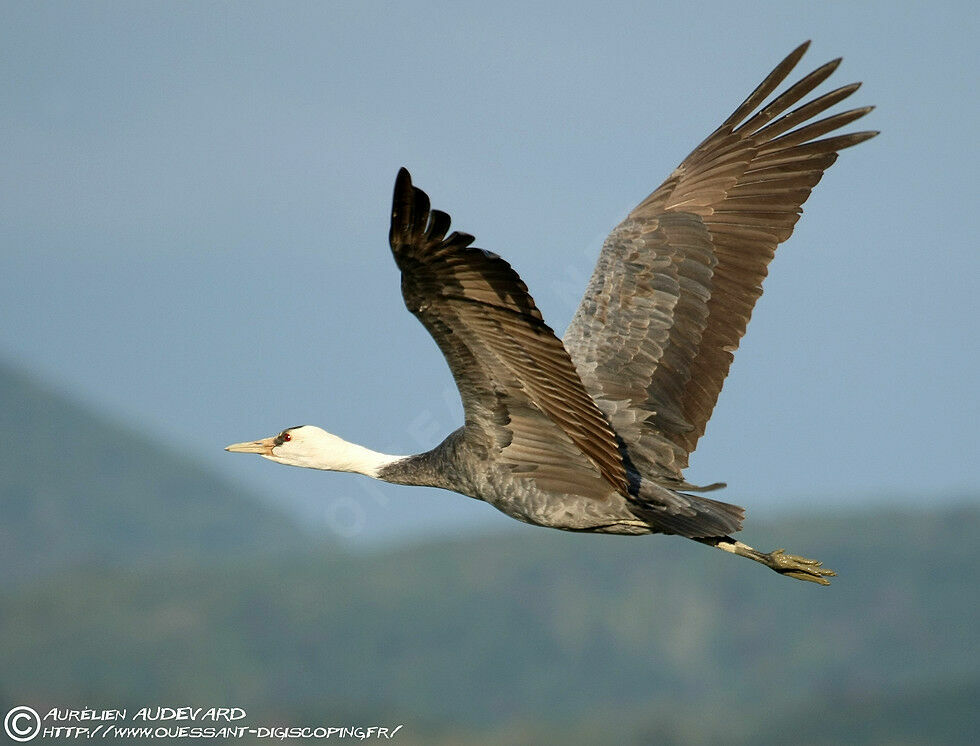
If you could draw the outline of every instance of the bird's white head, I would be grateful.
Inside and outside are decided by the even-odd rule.
[[[228,452],[256,453],[268,459],[287,465],[325,470],[358,473],[377,478],[380,468],[402,458],[378,453],[359,445],[351,443],[316,426],[305,425],[285,429],[276,436],[254,441],[233,444],[226,447]]]

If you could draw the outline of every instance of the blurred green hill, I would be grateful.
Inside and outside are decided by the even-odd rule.
[[[244,706],[253,718],[307,724],[342,719],[407,723],[403,741],[460,743],[667,743],[748,742],[849,743],[971,743],[979,723],[975,696],[980,689],[977,607],[980,512],[964,508],[928,516],[855,514],[835,519],[795,521],[755,532],[764,545],[776,534],[790,546],[822,555],[842,573],[829,589],[793,582],[746,562],[678,539],[577,536],[541,531],[440,543],[364,556],[343,557],[314,552],[289,558],[133,569],[77,569],[3,595],[0,604],[0,680],[9,700],[50,705],[75,702],[98,706],[196,703]]]
[[[0,588],[0,700],[44,710],[50,707],[236,706],[246,708],[250,725],[405,725],[396,740],[404,744],[642,743],[973,744],[980,729],[980,634],[978,615],[980,510],[976,504],[917,512],[866,510],[751,524],[745,539],[761,548],[779,546],[822,559],[841,574],[828,589],[780,578],[757,565],[674,537],[613,537],[573,535],[514,525],[498,534],[353,555],[314,543],[273,510],[179,458],[5,372],[0,380],[3,442],[37,444],[0,462],[0,561],[10,582]],[[125,459],[100,457],[110,448]]]
[[[313,542],[291,519],[240,487],[223,481],[204,468],[131,428],[114,423],[30,380],[26,375],[0,363],[0,495],[0,587],[49,574],[82,563],[112,566],[149,565],[178,558],[189,561],[280,551],[285,547],[309,546]]]

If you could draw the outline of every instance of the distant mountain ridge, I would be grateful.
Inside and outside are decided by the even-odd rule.
[[[784,579],[756,565],[675,537],[586,536],[522,527],[493,536],[471,536],[390,550],[350,554],[311,539],[285,515],[199,466],[0,365],[0,694],[0,716],[9,705],[132,708],[149,704],[226,705],[246,708],[251,725],[404,724],[400,744],[718,744],[972,744],[980,727],[980,631],[977,624],[980,581],[980,507],[977,503],[913,512],[874,507],[753,524],[744,538],[760,548],[780,546],[820,559],[840,573],[828,589]]]
[[[290,518],[243,490],[137,432],[118,425],[35,382],[26,375],[0,361],[0,523],[0,586],[32,579],[83,563],[108,566],[149,565],[176,560],[188,562],[204,557],[225,558],[309,546],[313,541]]]
[[[792,582],[759,567],[674,537],[606,537],[531,530],[507,536],[477,537],[355,556],[315,551],[288,557],[254,557],[209,565],[73,571],[0,596],[0,669],[8,699],[21,703],[84,703],[110,707],[149,701],[208,704],[217,694],[261,721],[301,725],[340,720],[405,723],[399,740],[407,744],[583,744],[834,743],[970,744],[980,722],[974,696],[980,689],[980,634],[976,622],[980,566],[980,509],[969,506],[924,514],[872,511],[797,520],[756,528],[750,540],[769,547],[774,535],[796,549],[820,556],[841,573],[829,589]]]

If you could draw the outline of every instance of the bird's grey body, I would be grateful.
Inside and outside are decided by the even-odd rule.
[[[449,231],[450,216],[430,207],[428,196],[414,185],[406,169],[399,171],[394,191],[389,242],[401,275],[405,305],[427,328],[449,364],[464,404],[465,424],[430,451],[413,456],[388,458],[309,426],[287,430],[277,438],[229,447],[296,465],[364,473],[389,482],[442,487],[482,500],[520,521],[563,530],[626,534],[674,533],[759,561],[786,575],[825,584],[831,572],[813,561],[776,552],[763,554],[729,536],[742,528],[744,509],[692,493],[716,488],[689,484],[682,474],[711,414],[777,245],[789,237],[811,190],[842,149],[873,137],[874,131],[819,138],[865,115],[871,107],[813,119],[857,90],[857,84],[842,87],[790,110],[837,67],[839,60],[826,64],[763,105],[800,59],[807,43],[790,54],[724,123],[695,149],[663,184],[637,206],[607,238],[581,304],[562,342],[548,327],[516,272],[500,256],[471,246],[473,236]]]
[[[448,489],[487,502],[509,516],[530,524],[571,531],[637,535],[655,533],[674,533],[693,538],[703,536],[719,536],[739,530],[743,513],[741,508],[693,495],[681,493],[630,472],[632,500],[603,482],[598,483],[596,492],[588,495],[538,488],[527,472],[517,471],[501,459],[502,451],[494,448],[489,438],[479,438],[461,427],[430,451],[397,460],[379,470],[379,478],[391,483]]]
[[[604,494],[601,500],[572,493],[540,490],[525,477],[513,473],[512,469],[499,462],[499,452],[493,455],[493,445],[472,442],[464,428],[459,428],[431,451],[397,460],[379,471],[379,479],[398,484],[431,486],[450,490],[487,502],[509,516],[530,524],[566,530],[632,534],[651,533],[651,529],[630,511],[628,501],[612,487],[602,487]]]

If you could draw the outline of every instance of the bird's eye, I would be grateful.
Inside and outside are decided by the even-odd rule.
[[[283,432],[280,436],[283,442],[287,442],[291,440],[291,435],[287,432]]]

